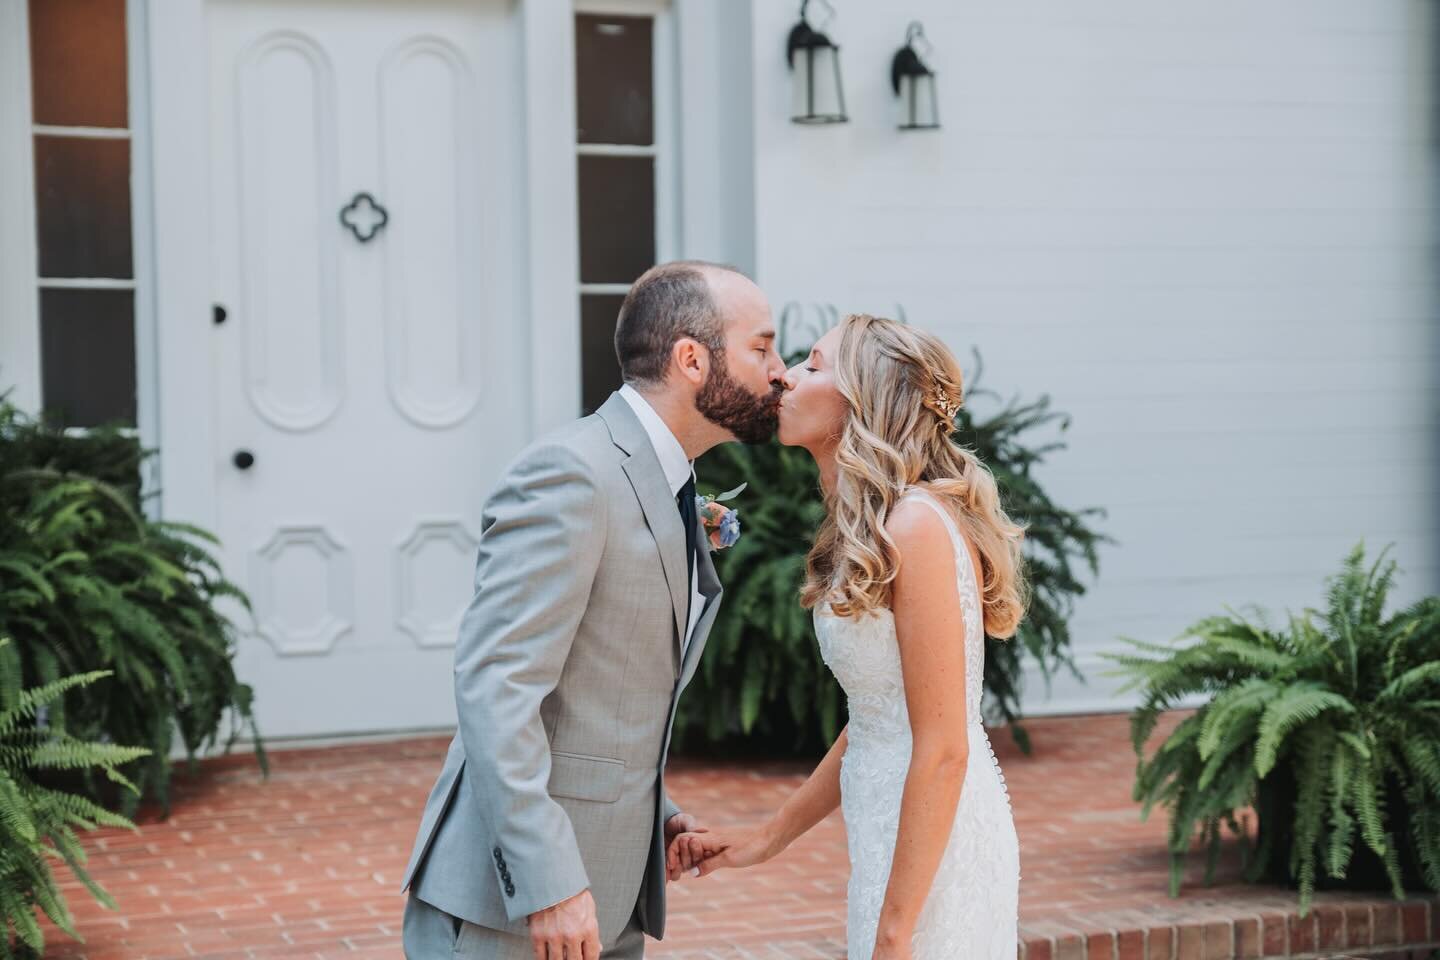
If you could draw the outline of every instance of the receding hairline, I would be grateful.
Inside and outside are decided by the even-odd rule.
[[[724,274],[732,274],[750,280],[739,268],[732,265],[700,260],[677,260],[654,265],[645,271],[633,283],[638,284],[656,278],[682,276],[687,273],[699,274],[710,285],[714,278]]]
[[[700,260],[677,260],[655,265],[650,268],[636,280],[635,285],[654,278],[674,278],[692,274],[698,276],[704,283],[711,307],[721,328],[727,327],[725,305],[721,299],[723,292],[735,296],[757,296],[763,299],[764,294],[755,281],[739,268],[731,264]],[[726,291],[722,282],[725,277],[736,278],[742,283]]]

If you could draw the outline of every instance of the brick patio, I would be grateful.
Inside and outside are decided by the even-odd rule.
[[[93,874],[120,902],[119,914],[103,910],[71,879],[64,884],[88,944],[80,946],[52,931],[50,956],[61,958],[398,958],[402,898],[396,892],[424,801],[449,739],[429,738],[272,753],[272,777],[262,782],[252,758],[239,756],[206,761],[197,779],[176,778],[174,812],[166,822],[142,812],[140,833],[104,830],[88,838]],[[1202,888],[1194,871],[1180,899],[1167,897],[1163,810],[1142,824],[1129,794],[1134,766],[1124,715],[1032,719],[1033,757],[1019,755],[1004,730],[991,733],[1010,788],[1021,842],[1023,960],[1222,960],[1226,958],[1380,956],[1419,960],[1440,943],[1440,898],[1419,895],[1401,904],[1384,897],[1322,894],[1308,919],[1298,919],[1291,892],[1239,885],[1234,857],[1227,857],[1215,887]],[[669,936],[647,952],[656,959],[844,957],[844,828],[836,814],[776,860],[759,868],[673,884]],[[685,807],[714,823],[754,822],[774,808],[808,771],[795,765],[727,767],[680,761],[673,763],[672,795]],[[1165,732],[1180,718],[1172,714],[1160,727]]]

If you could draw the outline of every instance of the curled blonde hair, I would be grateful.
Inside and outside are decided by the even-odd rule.
[[[840,430],[836,454],[838,470],[834,488],[826,497],[827,514],[807,559],[801,602],[807,608],[829,600],[834,614],[850,618],[889,605],[899,562],[898,549],[884,526],[905,488],[922,483],[948,509],[965,538],[975,544],[982,564],[980,589],[985,632],[998,639],[1013,636],[1024,614],[1026,601],[1021,551],[1024,529],[1005,515],[994,476],[973,452],[953,442],[954,416],[962,402],[962,371],[950,350],[935,336],[891,320],[862,314],[845,316],[838,353],[834,361],[834,380],[849,409]]]

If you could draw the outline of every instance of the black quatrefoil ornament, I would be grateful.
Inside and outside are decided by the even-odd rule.
[[[369,242],[389,221],[388,211],[378,203],[369,192],[359,192],[339,213],[340,222],[349,229],[359,242],[364,243]]]

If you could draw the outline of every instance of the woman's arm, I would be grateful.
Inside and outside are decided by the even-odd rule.
[[[903,792],[897,838],[889,880],[879,919],[875,957],[908,957],[910,940],[950,836],[968,762],[965,691],[964,622],[956,589],[956,560],[944,521],[926,504],[913,501],[900,504],[885,526],[901,554],[892,599],[912,740],[912,753]]]
[[[788,797],[764,828],[775,841],[775,853],[782,851],[837,808],[841,802],[840,781],[840,767],[848,741],[848,725],[841,732],[825,756],[805,782]]]
[[[738,834],[722,830],[681,835],[669,848],[667,859],[672,874],[699,866],[699,875],[703,876],[725,867],[745,867],[773,858],[835,809],[840,803],[839,769],[847,745],[847,727],[840,734],[825,756],[805,782],[789,796],[769,821],[755,830]]]

